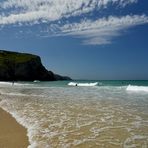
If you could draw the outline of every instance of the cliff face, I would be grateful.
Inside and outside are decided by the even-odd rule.
[[[0,81],[14,81],[12,80],[19,81],[32,81],[36,80],[45,81],[64,80],[68,80],[61,76],[61,79],[57,79],[53,72],[50,71],[50,72],[46,70],[46,68],[42,65],[40,57],[35,55],[22,53],[13,52],[5,51],[0,50]]]

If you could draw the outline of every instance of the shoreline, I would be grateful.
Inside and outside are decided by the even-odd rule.
[[[11,114],[10,114],[4,110],[0,107],[0,147],[4,147],[11,148],[13,147],[18,148],[27,148],[30,144],[29,145],[29,140],[27,136],[27,129],[18,123],[15,118],[12,117]]]

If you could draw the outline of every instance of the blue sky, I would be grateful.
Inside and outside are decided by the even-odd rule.
[[[148,79],[148,67],[147,69],[148,61],[148,0],[67,0],[0,0],[0,49],[23,52],[27,52],[39,55],[42,59],[42,61],[46,68],[53,71],[58,74],[67,75],[75,79]]]

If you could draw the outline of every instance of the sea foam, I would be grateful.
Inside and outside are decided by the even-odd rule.
[[[125,89],[128,91],[141,92],[148,92],[148,86],[140,86],[128,85],[129,86]]]
[[[90,83],[81,83],[71,82],[67,84],[70,86],[94,86],[98,85],[98,82]]]
[[[1,81],[0,84],[0,86],[32,86],[34,85],[29,83],[25,83],[13,82],[7,82]]]
[[[43,147],[47,148],[54,147],[66,148],[77,147],[86,147],[86,145],[90,145],[90,147],[109,147],[113,145],[115,147],[122,147],[122,145],[126,147],[139,146],[144,147],[148,137],[146,132],[148,127],[147,124],[147,98],[140,93],[126,93],[127,86],[121,86],[117,87],[113,86],[85,87],[43,87],[35,87],[39,85],[35,85],[32,87],[28,86],[24,87],[1,87],[0,103],[0,107],[1,107],[12,115],[22,125],[27,128],[30,145],[29,144],[28,148],[34,148]],[[137,98],[132,100],[131,98]]]

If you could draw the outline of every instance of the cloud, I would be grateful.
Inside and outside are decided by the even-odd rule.
[[[57,20],[59,20],[62,18],[68,18],[74,16],[79,16],[93,11],[96,9],[106,8],[109,4],[117,4],[121,6],[124,6],[128,4],[137,2],[137,0],[8,0],[0,3],[0,8],[4,10],[8,10],[7,14],[3,13],[4,14],[0,16],[0,25],[5,25],[9,24],[22,23],[38,23],[38,21],[42,22],[46,21],[49,22]]]
[[[96,16],[92,18],[90,17],[93,12],[100,12],[106,9],[111,6],[116,6],[120,9],[124,9],[125,6],[139,2],[137,0],[6,0],[0,3],[0,26],[14,25],[17,26],[31,25],[40,24],[47,24],[48,27],[44,28],[40,27],[41,28],[40,33],[44,32],[48,36],[72,36],[84,39],[83,40],[83,44],[99,45],[111,43],[113,38],[119,36],[123,30],[127,29],[133,26],[148,23],[148,17],[145,15],[127,15],[119,17],[115,16],[102,16],[102,18]],[[85,19],[82,17],[85,16]]]
[[[55,29],[51,29],[55,31],[54,34],[56,33],[56,34],[60,36],[63,35],[67,36],[72,35],[78,37],[84,38],[84,44],[99,44],[97,45],[104,44],[110,44],[113,37],[121,35],[120,33],[124,30],[134,26],[137,25],[148,23],[148,17],[144,15],[138,16],[140,15],[132,15],[134,16],[126,15],[128,16],[119,17],[115,17],[111,16],[107,18],[104,18],[93,21],[91,20],[84,20],[81,22],[80,23],[66,24],[62,26],[59,26],[55,25]],[[49,28],[54,28],[54,25],[53,25]],[[54,30],[58,30],[57,32]]]

